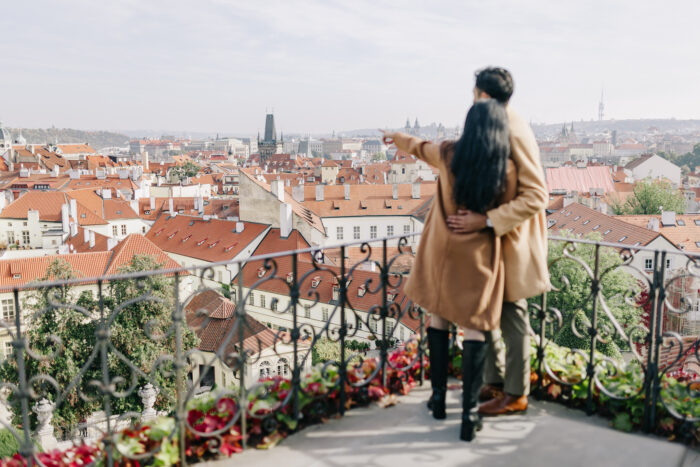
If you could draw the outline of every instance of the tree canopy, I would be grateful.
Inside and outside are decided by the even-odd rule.
[[[161,389],[155,406],[157,410],[169,410],[174,400],[175,377],[165,374],[173,368],[153,367],[160,356],[175,354],[174,333],[169,332],[173,324],[174,294],[173,280],[163,276],[151,276],[137,279],[121,280],[105,283],[101,307],[99,298],[89,290],[67,287],[44,289],[25,298],[23,308],[29,318],[28,342],[32,350],[45,358],[38,359],[25,358],[28,378],[41,374],[52,377],[65,398],[54,411],[54,425],[64,430],[69,430],[85,420],[93,412],[102,409],[103,399],[94,382],[102,382],[100,329],[108,329],[107,361],[110,381],[116,391],[127,391],[125,397],[112,399],[112,413],[140,412],[143,408],[136,390],[148,381],[154,381]],[[120,272],[133,272],[157,269],[161,266],[151,255],[135,255],[129,264],[121,268]],[[57,259],[50,266],[43,280],[67,279],[74,276],[69,264]],[[16,362],[9,358],[0,367],[0,381],[18,382]],[[59,397],[59,391],[44,381],[38,379],[33,389],[49,400],[56,401]],[[197,345],[197,336],[183,325],[183,342],[185,351]],[[12,396],[15,419],[19,422],[18,399]],[[68,390],[72,382],[76,386]]]
[[[649,215],[660,214],[662,209],[665,211],[673,211],[677,213],[684,213],[686,202],[682,193],[673,187],[669,181],[663,180],[655,180],[647,179],[639,182],[635,185],[633,195],[623,202],[613,200],[610,205],[614,214],[619,215],[623,214],[644,215]]]

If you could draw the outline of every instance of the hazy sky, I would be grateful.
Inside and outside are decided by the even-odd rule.
[[[647,0],[523,1],[519,0],[391,1],[283,1],[259,0],[237,1],[65,0],[6,2],[0,18],[0,118],[9,127],[68,127],[86,129],[162,129],[248,134],[263,129],[265,109],[274,107],[278,131],[311,132],[403,125],[407,117],[454,126],[461,123],[471,99],[474,70],[489,64],[510,68],[516,83],[513,105],[534,123],[596,118],[602,85],[605,90],[606,118],[700,118],[700,0],[653,1]]]

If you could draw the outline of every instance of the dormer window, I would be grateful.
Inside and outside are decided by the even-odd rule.
[[[607,229],[603,234],[604,235],[606,235],[611,232],[611,229]]]
[[[600,227],[600,225],[596,225],[592,230],[598,230]]]
[[[182,239],[182,243],[184,243],[189,239],[190,239],[192,235],[190,235],[192,234],[188,235]]]
[[[320,276],[316,276],[312,279],[311,283],[311,287],[315,289],[317,288],[321,281],[321,277]]]
[[[291,284],[294,280],[294,276],[293,272],[288,272],[286,276],[286,279],[287,283]]]
[[[580,216],[576,216],[574,219],[574,221],[576,221],[580,219],[582,217]]]
[[[16,273],[12,275],[13,279],[21,279],[21,273]]]
[[[235,243],[230,245],[225,248],[225,252],[227,252],[233,249],[237,244],[237,242]]]
[[[392,301],[393,301],[396,296],[396,294],[392,293],[387,293],[387,301],[391,302]]]
[[[84,219],[85,217],[86,219],[86,215],[85,213],[81,213],[80,217]]]
[[[257,276],[260,278],[261,278],[265,275],[267,271],[266,271],[265,267],[260,267],[257,272]]]
[[[363,297],[366,293],[366,286],[364,285],[362,285],[358,287],[357,292],[358,297]]]
[[[157,236],[161,233],[163,232],[164,228],[162,228],[158,230],[155,234],[155,236]]]
[[[144,213],[146,215],[150,215],[151,213],[151,211],[149,210],[145,210]]]
[[[207,238],[205,238],[201,240],[195,245],[200,246],[206,242]]]
[[[175,231],[168,236],[168,239],[172,239],[178,232],[178,230]]]
[[[212,248],[216,246],[219,242],[218,240],[216,241],[215,241],[209,245],[209,248]]]
[[[116,214],[121,215],[122,213],[122,211],[121,210],[117,210],[116,213]]]

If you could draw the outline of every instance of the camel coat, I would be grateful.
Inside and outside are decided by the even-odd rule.
[[[409,298],[432,313],[466,328],[488,331],[498,328],[504,295],[505,277],[501,238],[495,235],[493,230],[486,229],[468,234],[457,234],[450,232],[445,218],[456,213],[458,208],[453,198],[453,178],[449,165],[452,158],[452,144],[447,142],[439,145],[403,134],[397,134],[394,139],[396,146],[439,169],[438,186],[434,200],[424,226],[414,265],[404,290]],[[517,177],[514,164],[509,160],[507,172],[506,190],[500,202],[508,201],[515,196]]]
[[[546,187],[538,146],[530,126],[508,105],[506,109],[509,123],[511,150],[511,159],[515,165],[517,176],[517,193],[514,199],[487,212],[487,217],[492,221],[495,234],[502,237],[502,247],[505,266],[505,301],[510,302],[538,295],[548,290],[550,286],[547,258],[547,223],[545,209],[548,202],[548,191]]]

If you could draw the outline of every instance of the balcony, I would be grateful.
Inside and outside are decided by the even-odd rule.
[[[456,441],[459,390],[452,391],[448,421],[435,423],[425,411],[427,362],[423,334],[429,316],[402,293],[403,281],[412,257],[407,236],[329,246],[323,254],[315,249],[288,251],[207,266],[163,270],[144,257],[136,257],[130,268],[110,277],[77,278],[61,264],[52,265],[50,281],[0,290],[4,316],[15,320],[0,323],[0,341],[7,357],[0,371],[6,416],[0,418],[25,461],[50,464],[52,457],[38,450],[63,449],[88,461],[180,464],[211,461],[237,453],[231,461],[307,463],[311,452],[326,463],[436,463],[452,466],[470,459],[488,465],[510,464],[509,452],[528,453],[558,464],[575,450],[577,460],[602,456],[617,465],[659,458],[659,463],[690,458],[683,443],[696,446],[700,440],[698,302],[700,257],[582,239],[550,237],[550,269],[554,290],[531,300],[533,406],[526,416],[489,420],[483,432],[471,446]],[[606,417],[622,430],[651,433],[681,442],[668,444],[659,437],[610,431]],[[217,282],[217,270],[230,271],[234,280],[226,284]],[[270,453],[252,450],[281,442],[281,446]],[[348,260],[350,248],[362,251],[361,259]],[[396,408],[366,408],[372,400]],[[455,347],[459,346],[459,332],[454,331]],[[597,451],[586,451],[580,446],[596,446]]]

